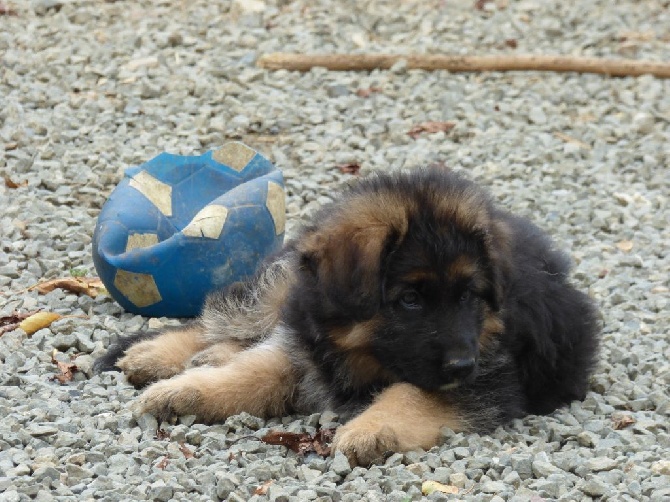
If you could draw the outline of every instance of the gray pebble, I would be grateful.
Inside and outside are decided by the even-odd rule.
[[[340,476],[344,476],[348,475],[351,471],[351,467],[349,462],[346,456],[342,452],[336,451],[331,464],[331,469]]]
[[[178,3],[139,0],[127,9],[118,2],[69,2],[57,0],[8,3],[19,15],[6,17],[0,40],[4,71],[0,84],[0,172],[22,186],[14,189],[0,183],[0,317],[36,309],[74,315],[28,337],[19,328],[0,335],[0,340],[0,455],[0,500],[214,500],[222,495],[231,500],[419,500],[422,480],[433,479],[461,487],[461,498],[478,501],[614,499],[660,501],[668,498],[668,338],[663,327],[670,325],[667,178],[670,105],[668,81],[650,76],[622,78],[572,73],[456,73],[410,70],[404,60],[388,72],[268,71],[254,64],[266,52],[376,52],[382,40],[390,53],[454,52],[472,55],[514,37],[521,51],[670,61],[670,49],[661,38],[670,20],[656,2],[536,2],[486,2],[481,12],[470,2],[448,2],[438,10],[428,3],[407,6],[375,0],[353,13],[329,0],[302,9],[290,2],[236,1],[223,8],[205,0],[189,1],[186,14]],[[126,312],[105,294],[94,299],[58,289],[45,295],[27,289],[42,280],[69,276],[71,269],[96,275],[91,252],[93,229],[101,206],[128,166],[137,165],[164,151],[182,154],[203,153],[230,139],[240,139],[269,155],[284,172],[287,182],[288,237],[295,234],[305,216],[330,201],[338,187],[356,178],[337,169],[341,163],[358,163],[362,171],[407,169],[439,162],[482,182],[505,207],[542,225],[575,262],[574,283],[596,301],[603,315],[602,353],[587,397],[545,417],[527,417],[489,434],[441,433],[444,444],[429,451],[391,455],[383,465],[351,469],[342,457],[301,456],[257,440],[263,431],[279,428],[299,432],[336,427],[341,419],[334,412],[265,420],[241,414],[223,424],[203,425],[193,415],[165,425],[132,412],[138,393],[117,371],[94,375],[91,364],[114,339],[154,327],[158,323]],[[49,380],[55,371],[50,350],[61,350],[58,360],[78,364],[74,380],[63,385]],[[413,126],[429,121],[454,121],[457,126],[448,133],[408,135]],[[264,479],[274,479],[266,495],[253,495]],[[155,438],[159,425],[172,434],[169,440]],[[181,441],[196,455],[187,459],[178,446]],[[635,423],[615,426],[623,412]]]

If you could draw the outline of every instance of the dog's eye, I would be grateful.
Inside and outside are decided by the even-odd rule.
[[[401,296],[399,300],[400,305],[404,308],[408,310],[417,310],[422,308],[421,301],[421,297],[419,293],[414,290],[406,290]]]
[[[467,290],[463,291],[459,299],[459,300],[461,303],[465,303],[469,301],[472,295],[471,291],[469,289],[465,289]]]

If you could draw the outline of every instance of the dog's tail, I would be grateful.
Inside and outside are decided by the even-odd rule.
[[[214,292],[208,296],[200,320],[204,328],[204,337],[211,343],[233,340],[244,345],[252,345],[265,339],[274,329],[280,319],[282,306],[284,305],[293,278],[291,257],[287,254],[268,263],[258,271],[255,277],[245,282],[237,283],[224,290]]]

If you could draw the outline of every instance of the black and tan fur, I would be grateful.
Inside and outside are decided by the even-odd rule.
[[[139,408],[163,418],[176,414],[196,414],[201,421],[214,422],[243,411],[264,417],[333,410],[348,422],[338,430],[333,444],[355,464],[369,464],[389,452],[434,447],[444,426],[460,431],[485,431],[528,413],[548,413],[570,401],[584,398],[598,348],[596,311],[588,298],[568,284],[568,260],[534,224],[496,208],[483,190],[455,173],[438,170],[419,170],[411,173],[374,175],[347,189],[335,203],[323,208],[282,252],[266,262],[253,280],[210,295],[200,319],[186,328],[124,339],[98,362],[99,369],[119,368],[136,387],[151,384],[140,397]]]

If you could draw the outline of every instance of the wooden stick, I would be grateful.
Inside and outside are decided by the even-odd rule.
[[[437,70],[447,70],[453,72],[518,71],[539,71],[593,73],[614,76],[639,76],[645,74],[650,74],[660,78],[670,78],[670,63],[624,59],[607,59],[591,57],[534,55],[461,56],[435,55],[352,54],[333,54],[327,55],[287,53],[273,53],[262,56],[256,64],[260,67],[272,70],[285,69],[299,71],[307,71],[314,67],[323,67],[332,71],[370,71],[376,69],[388,69],[401,60],[406,60],[408,69]]]

